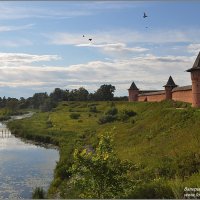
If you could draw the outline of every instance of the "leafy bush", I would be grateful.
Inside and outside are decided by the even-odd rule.
[[[0,121],[5,121],[11,119],[11,117],[9,116],[0,116]]]
[[[137,113],[131,110],[124,109],[120,112],[119,116],[119,120],[124,121],[128,120],[129,118],[135,116]]]
[[[83,150],[79,149],[75,149],[73,154],[74,162],[70,170],[72,173],[71,186],[80,190],[79,198],[90,199],[92,198],[97,199],[114,199],[123,197],[127,190],[132,190],[134,187],[134,180],[131,179],[129,175],[133,168],[133,164],[127,161],[128,160],[123,161],[119,159],[113,150],[113,136],[108,133],[105,135],[101,135],[99,142],[95,150],[90,151],[87,146]]]
[[[137,113],[132,110],[129,110],[125,109],[121,112],[124,113],[130,117],[132,117],[136,115]]]
[[[163,156],[165,157],[161,158],[159,165],[157,169],[157,174],[158,172],[159,176],[171,178],[174,178],[176,173],[176,169],[174,159],[170,158],[171,157]]]
[[[32,198],[35,199],[45,199],[45,193],[44,189],[40,187],[36,187],[33,192],[32,194]]]
[[[200,154],[193,152],[189,152],[177,158],[176,163],[177,161],[177,172],[179,176],[183,179],[189,176],[190,176],[195,173],[199,172],[200,166],[199,168],[200,164]]]
[[[71,113],[70,116],[71,119],[78,119],[80,116],[80,114],[76,113]]]
[[[105,112],[105,115],[113,115],[111,116],[116,115],[117,115],[118,111],[119,110],[115,107],[113,107],[111,108]]]
[[[119,120],[124,121],[128,120],[129,118],[129,116],[128,115],[124,113],[120,113],[118,117]]]
[[[151,182],[147,183],[144,183],[138,184],[133,192],[128,197],[128,198],[137,199],[164,199],[162,198],[169,199],[174,198],[174,194],[171,187],[166,181],[167,180],[157,179],[156,179]]]
[[[59,163],[58,163],[56,167],[56,177],[59,177],[61,180],[68,179],[70,178],[71,174],[68,169],[68,162],[67,164],[63,161]]]
[[[96,106],[92,106],[90,107],[89,108],[89,112],[92,112],[97,113],[98,112]]]
[[[117,118],[117,116],[109,115],[102,115],[104,116],[100,117],[98,122],[99,124],[103,124],[115,121]]]

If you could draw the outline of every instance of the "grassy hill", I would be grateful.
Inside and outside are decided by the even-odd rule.
[[[49,197],[59,197],[55,195],[58,195],[63,198],[78,198],[78,191],[74,191],[73,188],[68,187],[69,174],[67,170],[72,161],[72,153],[75,147],[88,145],[95,146],[98,140],[98,136],[115,128],[115,133],[114,140],[115,150],[120,159],[131,161],[135,166],[135,170],[131,175],[137,182],[136,186],[128,198],[184,198],[184,187],[200,187],[200,176],[199,172],[200,166],[200,110],[191,108],[189,104],[178,102],[164,101],[159,103],[139,102],[63,102],[51,112],[37,113],[31,118],[27,119],[13,121],[8,124],[14,134],[25,138],[48,143],[52,143],[60,147],[60,160],[55,170],[54,179],[49,190]]]

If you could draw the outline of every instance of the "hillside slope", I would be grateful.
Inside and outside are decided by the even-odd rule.
[[[47,113],[36,113],[32,118],[14,121],[9,123],[10,128],[14,134],[25,138],[49,143],[53,143],[59,146],[60,150],[60,160],[55,170],[54,180],[51,185],[49,191],[49,197],[59,197],[55,195],[58,195],[63,198],[78,198],[78,192],[67,186],[70,174],[66,172],[72,161],[72,153],[75,146],[96,145],[98,136],[108,131],[111,131],[115,126],[115,134],[114,138],[115,150],[120,158],[124,160],[127,159],[135,164],[136,168],[132,176],[138,183],[133,191],[128,198],[184,198],[184,187],[200,187],[200,176],[199,172],[200,166],[200,111],[197,109],[192,109],[189,104],[177,102],[164,101],[159,103],[139,102],[64,102],[51,112]],[[131,111],[137,112],[131,116]],[[108,123],[103,123],[107,121],[111,121]]]

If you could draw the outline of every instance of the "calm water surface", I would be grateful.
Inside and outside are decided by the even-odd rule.
[[[42,187],[46,190],[48,189],[49,185],[53,178],[53,172],[56,166],[56,162],[59,158],[59,152],[54,149],[49,149],[42,147],[37,146],[33,144],[26,143],[20,139],[15,137],[10,133],[5,124],[0,123],[0,199],[10,198],[31,198],[32,192],[35,187]],[[5,130],[8,133],[5,135]],[[4,132],[2,135],[2,129]]]

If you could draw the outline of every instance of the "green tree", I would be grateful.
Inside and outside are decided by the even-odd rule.
[[[54,100],[50,98],[46,98],[48,99],[45,99],[43,104],[40,106],[40,110],[43,112],[47,112],[52,110],[53,107],[54,109],[57,105],[57,102]]]
[[[44,93],[35,93],[31,99],[29,101],[32,103],[30,104],[34,106],[32,107],[37,109],[38,108],[43,104],[44,104],[45,100],[48,98],[48,94],[46,92]]]
[[[88,97],[89,93],[85,88],[81,87],[79,89],[75,89],[71,90],[71,92],[69,94],[69,100],[72,101],[84,101],[88,100]]]
[[[101,85],[99,89],[94,93],[94,96],[95,100],[104,101],[106,101],[113,100],[115,88],[115,86],[112,86],[110,83],[109,85],[103,84],[105,85]]]
[[[75,185],[81,191],[80,198],[100,198],[102,199],[107,198],[119,198],[126,197],[128,193],[134,185],[132,180],[129,179],[129,174],[132,169],[132,165],[127,161],[123,161],[119,160],[113,150],[112,144],[113,142],[113,136],[108,134],[101,136],[96,150],[90,149],[84,149],[81,151],[75,148],[74,155],[74,162],[70,170],[72,173],[72,181]]]
[[[7,101],[6,106],[9,111],[7,111],[13,113],[17,111],[18,107],[18,100],[14,98],[9,98]]]
[[[80,87],[78,90],[78,98],[77,96],[78,99],[76,100],[81,101],[86,101],[88,98],[89,93],[84,87]]]
[[[63,90],[59,88],[55,88],[53,92],[50,94],[50,98],[54,101],[58,102],[61,101],[67,101],[68,100],[69,92],[68,90]]]

